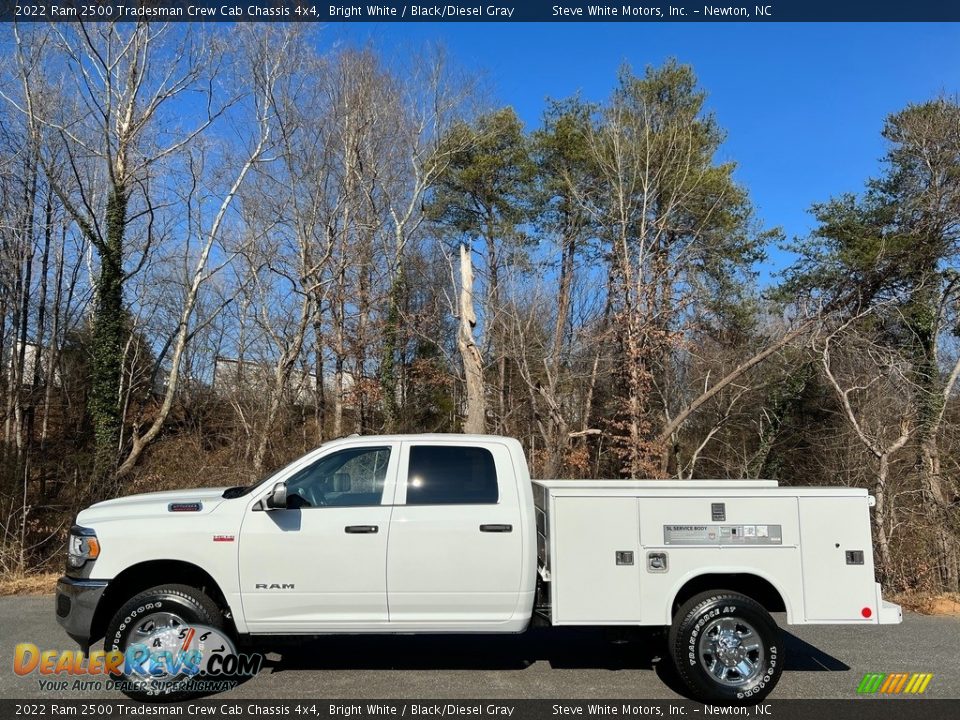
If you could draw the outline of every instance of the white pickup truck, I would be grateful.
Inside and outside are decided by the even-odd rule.
[[[61,626],[85,649],[104,636],[106,651],[123,651],[158,629],[199,624],[264,649],[278,636],[365,633],[521,633],[536,619],[563,626],[658,626],[668,628],[668,651],[691,697],[712,702],[756,701],[774,689],[784,665],[784,647],[771,612],[784,611],[789,624],[835,623],[870,625],[901,622],[900,606],[884,601],[874,575],[867,492],[857,488],[780,487],[774,482],[750,480],[687,481],[531,480],[520,442],[506,437],[458,435],[353,436],[329,442],[253,486],[144,494],[104,501],[82,511],[70,533],[66,574],[57,584],[56,613]],[[140,689],[127,692],[136,697],[154,694]]]

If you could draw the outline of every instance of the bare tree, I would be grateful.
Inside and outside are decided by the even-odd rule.
[[[123,352],[127,331],[124,284],[147,263],[153,239],[151,223],[147,220],[138,252],[132,250],[129,229],[139,220],[152,217],[154,201],[149,188],[164,161],[178,154],[212,123],[224,109],[213,97],[213,78],[208,74],[219,66],[220,43],[199,38],[189,29],[175,34],[170,26],[141,23],[131,26],[112,23],[92,25],[54,26],[55,38],[45,70],[50,76],[61,71],[71,94],[77,98],[76,107],[60,106],[40,114],[36,96],[45,85],[33,72],[21,33],[15,28],[19,65],[23,79],[23,98],[5,97],[13,106],[43,126],[58,143],[57,159],[68,167],[67,177],[48,171],[54,192],[99,255],[93,323],[93,358],[90,409],[96,434],[95,476],[105,478],[115,471],[123,418],[120,405]],[[187,91],[206,98],[206,114],[191,128],[167,135],[168,109]],[[52,169],[52,158],[48,153],[44,161]]]
[[[859,441],[875,458],[877,465],[872,486],[877,505],[873,515],[874,533],[883,572],[889,574],[893,567],[890,545],[891,501],[888,491],[891,460],[905,447],[915,430],[915,420],[911,404],[902,400],[908,399],[912,390],[908,364],[887,348],[862,335],[854,336],[849,330],[865,315],[861,313],[845,321],[836,328],[811,341],[819,353],[823,370],[839,401],[846,419]],[[835,345],[842,335],[844,339],[844,373],[842,375]],[[898,419],[895,423],[889,421],[890,416]]]
[[[388,432],[396,429],[399,409],[406,394],[402,369],[402,349],[409,339],[403,328],[403,306],[407,292],[404,265],[408,246],[417,239],[425,218],[424,205],[428,194],[449,169],[454,157],[468,148],[469,138],[454,135],[451,131],[473,99],[474,91],[469,77],[454,71],[441,50],[436,49],[432,53],[414,57],[412,71],[392,82],[381,111],[379,131],[391,139],[386,149],[389,154],[383,186],[384,208],[389,217],[394,246],[386,251],[389,264],[389,287],[380,375],[383,392],[384,426]]]
[[[201,230],[201,245],[183,302],[174,340],[163,400],[154,420],[144,432],[134,432],[129,451],[115,472],[115,478],[123,478],[131,471],[148,445],[155,440],[166,422],[174,402],[179,385],[181,365],[187,346],[198,330],[212,319],[209,315],[197,324],[194,315],[202,285],[223,267],[210,268],[210,259],[231,205],[250,170],[260,161],[269,144],[273,115],[273,89],[284,63],[274,52],[278,46],[271,41],[278,39],[269,33],[257,36],[247,35],[248,68],[254,81],[253,98],[254,130],[251,134],[251,148],[240,162],[235,176],[224,194],[211,224]],[[280,36],[279,49],[283,49],[288,38]]]

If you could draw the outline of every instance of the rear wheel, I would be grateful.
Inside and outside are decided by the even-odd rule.
[[[681,680],[694,698],[701,701],[725,703],[754,702],[765,697],[773,690],[782,672],[784,658],[780,631],[773,619],[761,605],[747,596],[732,591],[718,590],[702,593],[690,599],[678,610],[669,634],[669,649]]]

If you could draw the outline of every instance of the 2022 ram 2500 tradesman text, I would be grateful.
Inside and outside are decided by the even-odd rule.
[[[198,624],[267,648],[272,636],[348,633],[518,633],[526,630],[535,616],[555,626],[667,626],[669,654],[692,697],[713,702],[755,701],[772,691],[785,664],[780,633],[769,612],[784,611],[789,624],[834,623],[870,625],[901,622],[900,607],[884,601],[874,575],[867,492],[854,488],[779,487],[775,482],[748,480],[703,481],[531,480],[520,443],[493,435],[353,436],[328,443],[250,487],[153,493],[104,501],[81,512],[71,533],[66,576],[59,581],[56,606],[59,623],[85,648],[103,636],[106,651],[122,650],[158,629]],[[157,694],[149,688],[129,692],[137,698]]]

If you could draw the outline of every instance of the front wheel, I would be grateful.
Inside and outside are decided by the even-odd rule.
[[[669,649],[680,678],[695,699],[705,702],[729,703],[756,702],[767,696],[776,685],[782,672],[784,658],[781,633],[773,619],[761,605],[749,597],[732,591],[717,590],[702,593],[685,602],[675,616],[669,635]]]
[[[151,588],[133,597],[118,610],[107,625],[104,646],[106,651],[119,650],[124,654],[123,666],[117,674],[118,687],[130,698],[140,701],[181,701],[204,694],[191,689],[188,681],[198,677],[190,663],[195,663],[213,643],[225,650],[228,643],[222,613],[214,601],[200,590],[189,586],[172,584]]]

